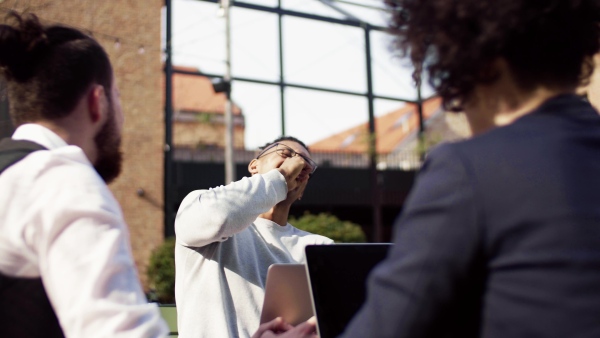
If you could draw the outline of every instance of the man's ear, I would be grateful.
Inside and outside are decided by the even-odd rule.
[[[108,111],[108,102],[105,91],[104,87],[100,85],[94,84],[88,93],[88,108],[90,120],[95,124],[99,122],[103,124],[107,117]]]
[[[248,171],[253,175],[258,173],[258,167],[257,169],[258,161],[257,159],[253,159],[249,164],[248,167]]]

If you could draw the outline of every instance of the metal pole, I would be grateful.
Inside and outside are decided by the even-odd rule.
[[[226,67],[223,81],[224,80],[227,85],[225,111],[225,124],[226,128],[225,137],[225,184],[228,184],[234,181],[236,177],[234,160],[233,159],[234,137],[231,95],[231,40],[230,17],[230,9],[231,7],[230,0],[222,0],[222,5],[224,13],[225,23],[226,45]]]
[[[425,134],[423,106],[423,102],[421,92],[421,80],[420,78],[417,84],[417,109],[419,121],[418,141],[419,145],[420,153],[420,161],[424,161],[426,151],[425,144]]]
[[[377,167],[376,166],[377,157],[375,121],[374,114],[372,74],[370,45],[370,26],[366,23],[364,27],[365,37],[366,67],[367,75],[367,93],[369,113],[369,167],[370,171],[372,196],[373,210],[373,241],[377,242],[381,242],[383,238],[381,219],[381,208]]]
[[[419,137],[423,137],[422,136],[424,132],[424,124],[423,107],[423,103],[421,91],[421,80],[417,85],[417,103],[419,122]]]
[[[172,113],[173,109],[172,98],[172,77],[173,73],[172,62],[172,48],[171,44],[172,38],[172,7],[171,0],[165,0],[166,10],[166,41],[165,50],[166,54],[165,67],[165,133],[164,156],[164,229],[165,237],[174,236],[173,204],[172,193],[173,189],[172,178]]]
[[[283,45],[282,28],[282,14],[280,11],[278,14],[279,44],[279,49],[280,71],[280,79],[279,83],[280,91],[281,113],[281,134],[282,136],[286,135],[285,126],[285,96],[284,73]],[[281,0],[278,0],[278,9],[281,9]]]

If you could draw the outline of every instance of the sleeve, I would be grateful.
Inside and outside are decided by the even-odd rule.
[[[185,246],[200,247],[219,241],[223,241],[246,228],[261,214],[269,210],[275,205],[287,197],[287,186],[284,176],[277,170],[272,170],[265,174],[258,174],[227,185],[203,191],[199,190],[191,192],[182,202],[177,213],[175,225],[176,240]]]
[[[343,337],[377,337],[410,338],[445,336],[457,325],[465,324],[458,317],[471,315],[460,309],[462,303],[470,303],[469,295],[478,293],[469,285],[477,279],[474,270],[477,265],[480,236],[477,226],[476,198],[474,192],[473,175],[469,174],[458,153],[448,144],[434,150],[426,160],[400,218],[395,222],[394,244],[385,260],[375,267],[368,280],[366,301],[347,327]]]
[[[30,234],[39,258],[40,274],[46,291],[66,337],[162,337],[169,333],[156,305],[147,302],[139,281],[129,242],[129,235],[118,204],[104,183],[91,169],[74,171],[66,165],[54,168],[37,183],[38,187],[32,207],[41,210],[39,222],[43,225],[43,235],[36,233]]]

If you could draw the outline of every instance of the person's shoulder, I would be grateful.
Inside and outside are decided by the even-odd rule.
[[[313,244],[333,244],[334,242],[333,240],[325,236],[320,235],[316,234],[308,233],[307,237],[308,236],[309,237]]]
[[[105,186],[104,182],[98,174],[89,160],[81,148],[74,146],[69,146],[51,150],[38,152],[32,155],[39,158],[34,159],[39,162],[42,171],[54,179],[60,179],[63,184],[72,184],[77,185],[81,183],[93,183]]]
[[[445,166],[454,164],[459,165],[468,165],[468,163],[476,163],[482,161],[494,161],[494,159],[501,159],[505,157],[505,153],[515,151],[527,141],[523,138],[530,138],[531,134],[527,131],[527,127],[522,127],[523,123],[516,125],[512,125],[496,128],[479,135],[473,136],[463,140],[443,142],[431,148],[427,153],[425,157],[425,162],[432,162],[442,164]]]
[[[295,235],[303,238],[306,241],[311,243],[308,244],[333,244],[334,242],[333,240],[327,237],[321,235],[308,232],[297,228],[292,225],[290,225],[293,229]]]
[[[455,157],[460,154],[468,154],[484,150],[491,145],[498,145],[498,141],[506,138],[506,136],[511,131],[503,127],[492,130],[485,133],[460,140],[443,142],[431,148],[427,153],[426,157]]]
[[[214,188],[209,188],[211,189],[204,189],[194,190],[188,193],[184,199],[185,200],[194,199],[205,193],[205,192],[209,191]]]
[[[441,146],[445,151],[453,151],[465,154],[470,154],[482,152],[488,152],[488,156],[496,154],[489,149],[501,150],[505,149],[509,151],[525,147],[533,141],[538,141],[552,136],[552,128],[562,128],[556,124],[558,120],[559,125],[561,120],[553,117],[561,114],[546,114],[542,111],[535,111],[519,118],[507,125],[495,127],[481,133],[462,140],[442,143]]]
[[[2,180],[11,182],[9,189],[15,192],[14,202],[18,205],[27,205],[31,214],[40,213],[54,217],[60,214],[63,220],[70,215],[78,215],[82,217],[102,217],[112,223],[122,223],[122,212],[119,205],[109,188],[86,158],[82,150],[76,147],[63,147],[60,149],[36,151],[20,161],[3,173]]]
[[[426,154],[420,170],[421,173],[440,166],[443,167],[447,167],[456,165],[460,165],[464,153],[469,153],[468,139],[464,141],[444,142],[439,144],[431,148]]]
[[[39,180],[58,180],[62,184],[78,184],[81,180],[102,181],[100,177],[95,170],[81,149],[74,146],[68,146],[56,149],[48,150],[42,150],[33,152],[7,170],[12,170],[22,176],[29,176],[30,179]]]
[[[334,244],[335,242],[335,241],[327,237],[319,235],[315,235],[317,236],[318,243],[317,241],[315,244]]]
[[[32,193],[39,194],[54,194],[56,200],[70,199],[74,202],[81,201],[88,203],[95,200],[102,204],[109,200],[113,202],[114,198],[108,187],[96,171],[80,148],[73,146],[68,146],[56,149],[39,151],[31,154],[19,163],[16,169],[22,171],[18,174],[32,184]]]
[[[200,190],[195,190],[188,193],[184,198],[180,204],[178,212],[178,214],[183,211],[185,210],[191,205],[198,201],[201,195],[210,190],[202,189]]]

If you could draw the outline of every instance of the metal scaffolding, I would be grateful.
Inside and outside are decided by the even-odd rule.
[[[371,43],[370,32],[375,31],[386,31],[385,27],[377,26],[361,20],[342,9],[330,0],[316,0],[343,15],[343,19],[290,10],[282,7],[282,0],[278,0],[278,7],[270,7],[249,3],[230,0],[222,0],[222,7],[226,11],[227,69],[226,74],[213,74],[196,71],[173,69],[171,44],[172,32],[171,28],[172,20],[172,0],[165,0],[166,10],[166,54],[165,71],[166,77],[165,142],[165,229],[172,227],[174,218],[171,180],[172,172],[172,115],[172,87],[171,78],[174,73],[202,76],[220,79],[229,84],[233,81],[240,81],[252,83],[273,85],[279,87],[281,107],[281,134],[285,136],[285,88],[296,88],[365,97],[368,101],[369,137],[369,167],[373,206],[373,231],[372,236],[375,241],[382,241],[380,181],[377,169],[377,144],[374,111],[374,99],[383,99],[416,104],[419,120],[419,134],[423,134],[424,128],[421,88],[417,88],[417,99],[413,100],[377,95],[373,92],[371,49]],[[324,87],[310,86],[285,81],[282,24],[283,16],[301,18],[359,28],[364,31],[367,84],[366,92],[347,91]],[[252,78],[231,76],[230,69],[229,5],[236,7],[259,11],[278,15],[278,28],[280,72],[278,81],[268,81]],[[227,151],[232,152],[233,142],[233,129],[227,125],[226,148],[226,185],[235,179],[235,174],[230,172],[230,168],[235,168],[232,157],[227,155]],[[227,101],[229,105],[229,116],[231,107],[231,86],[227,92]],[[221,0],[195,0],[200,2],[219,3]]]

